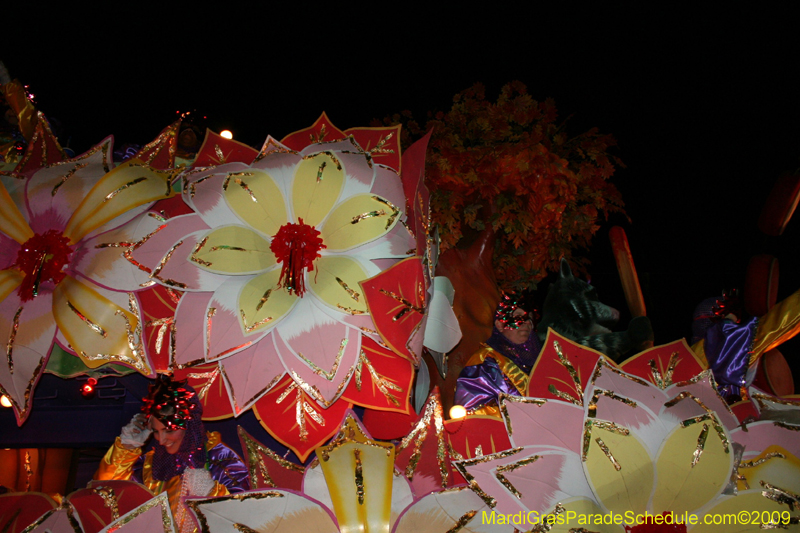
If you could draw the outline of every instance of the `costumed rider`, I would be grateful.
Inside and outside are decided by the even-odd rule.
[[[142,484],[155,494],[166,491],[179,532],[195,531],[195,524],[180,499],[190,496],[221,496],[250,489],[247,470],[241,459],[221,441],[219,432],[205,432],[202,420],[202,407],[194,389],[183,381],[172,381],[170,376],[160,375],[156,382],[150,385],[147,396],[143,399],[142,412],[138,414],[123,428],[120,435],[102,460],[94,478],[98,480],[131,480]],[[154,440],[151,450],[142,456],[142,449],[152,433]]]
[[[520,296],[512,293],[504,295],[496,310],[493,330],[490,337],[468,361],[459,376],[456,383],[455,404],[463,406],[468,413],[489,415],[500,417],[498,402],[499,394],[522,396],[526,394],[530,374],[534,363],[542,347],[541,343],[534,331],[533,315],[525,309],[534,307],[524,304]]]

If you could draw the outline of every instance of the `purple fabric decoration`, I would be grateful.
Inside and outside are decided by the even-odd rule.
[[[468,410],[474,410],[490,402],[495,401],[500,393],[518,396],[520,395],[516,388],[505,376],[494,358],[487,357],[482,364],[464,367],[457,380],[455,398],[455,404],[462,405]],[[521,344],[512,343],[494,326],[493,331],[486,344],[509,359],[526,373],[530,372],[542,346],[534,330],[527,341]]]
[[[717,382],[720,394],[727,400],[737,400],[740,396],[740,388],[746,384],[745,376],[747,371],[758,322],[757,316],[739,324],[728,321],[717,323],[706,330],[705,337],[705,352],[706,358]]]

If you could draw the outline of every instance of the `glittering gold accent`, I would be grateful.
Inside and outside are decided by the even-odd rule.
[[[696,384],[706,379],[709,381],[709,387],[716,395],[720,403],[727,411],[731,416],[736,417],[735,415],[726,401],[720,394],[712,371],[708,369],[687,380],[673,384],[677,387],[684,387],[692,384]]]
[[[214,150],[219,162],[219,164],[223,164],[226,163],[226,159],[221,149],[218,144],[215,144]]]
[[[759,482],[764,489],[762,492],[762,496],[783,505],[783,504],[788,505],[790,511],[794,511],[796,507],[800,508],[800,495],[794,493],[790,491],[765,482],[763,480]]]
[[[539,455],[533,455],[535,456],[528,457],[514,463],[498,466],[495,470],[495,474],[496,479],[519,499],[521,499],[522,495],[516,488],[503,474],[508,472],[512,472],[517,469],[532,463],[541,458]]]
[[[240,313],[243,325],[245,330],[248,334],[259,327],[271,321],[274,317],[269,316],[262,319],[252,324],[248,325],[248,323],[245,312],[244,310],[240,308]]]
[[[191,261],[207,267],[211,267],[212,263],[199,258],[195,255],[204,247],[208,240],[208,236],[206,236],[196,244],[192,251],[190,255],[190,259]]]
[[[250,478],[250,485],[254,488],[258,486],[258,478],[257,474],[261,474],[262,479],[267,486],[273,487],[277,487],[270,475],[267,467],[261,455],[262,454],[267,456],[276,462],[282,467],[288,470],[301,473],[304,472],[304,468],[288,461],[270,449],[254,439],[240,426],[238,426],[238,434],[244,445],[246,456],[246,462]]]
[[[212,320],[213,316],[215,316],[216,312],[216,307],[209,307],[207,311],[206,339],[206,345],[207,353],[206,352],[207,359],[210,355],[211,338]]]
[[[161,279],[157,277],[161,271],[169,260],[177,248],[183,244],[183,239],[170,248],[166,255],[162,258],[158,265],[153,271],[150,275],[150,278],[154,278]]]
[[[516,448],[453,463],[453,465],[460,474],[464,477],[473,492],[483,499],[488,506],[494,508],[497,502],[494,498],[486,494],[481,488],[473,476],[467,471],[467,467],[478,464],[508,457],[518,453],[524,448]]]
[[[446,487],[449,476],[449,472],[447,468],[446,446],[444,435],[443,415],[439,395],[433,395],[426,404],[424,412],[415,426],[401,441],[397,448],[398,454],[405,449],[413,442],[414,449],[405,470],[405,475],[411,481],[421,456],[423,444],[428,434],[428,428],[432,420],[435,428],[437,441],[437,460],[440,472],[442,487]],[[450,446],[450,455],[459,459],[463,459]]]
[[[783,405],[796,407],[800,407],[800,400],[792,400],[770,396],[758,393],[751,394],[751,398],[757,401],[760,411],[768,407],[766,402],[773,403]]]
[[[348,341],[345,337],[341,342],[339,350],[332,367],[329,373],[325,371],[301,353],[298,351],[298,356],[311,368],[314,374],[319,375],[329,381],[332,381],[337,371],[344,353]]]
[[[97,324],[93,322],[88,318],[80,311],[68,300],[66,302],[70,310],[82,321],[94,331],[98,334],[102,336],[103,338],[107,338],[107,334],[103,328]]]
[[[595,389],[595,390],[587,409],[587,416],[590,418],[596,418],[597,414],[597,404],[600,396],[605,396],[609,398],[623,403],[633,408],[638,407],[635,401],[617,395],[611,391],[600,389]]]
[[[7,344],[7,362],[9,370],[9,373],[13,375],[14,368],[13,361],[13,348],[16,336],[19,326],[19,318],[24,307],[20,307],[15,314],[12,326]]]
[[[234,183],[240,186],[244,191],[248,193],[252,201],[257,203],[257,199],[254,194],[245,181],[240,178],[245,177],[250,177],[254,176],[254,173],[244,171],[246,172],[232,172],[228,173],[222,187],[224,191],[228,191],[227,190],[232,177],[234,182]]]
[[[276,405],[282,403],[291,392],[296,390],[295,407],[296,422],[299,430],[299,436],[302,441],[306,441],[308,434],[306,427],[305,413],[307,414],[317,423],[323,426],[325,425],[325,420],[305,399],[297,383],[292,382],[281,394],[276,401]]]
[[[528,533],[545,533],[550,531],[557,524],[557,516],[567,511],[561,503],[556,503],[553,513],[543,516],[539,520],[539,524],[532,528]],[[569,533],[572,533],[571,529]]]
[[[692,468],[697,464],[702,453],[707,439],[708,433],[708,424],[704,423],[701,431],[698,437],[698,441],[697,446],[693,454],[693,458],[691,464]]]
[[[359,356],[355,369],[356,377],[356,386],[359,391],[361,390],[361,383],[362,365],[366,365],[368,371],[372,379],[373,386],[376,386],[386,399],[398,408],[400,405],[398,398],[388,391],[390,389],[402,393],[403,389],[399,386],[391,381],[382,377],[378,374],[362,349]]]
[[[614,467],[616,471],[620,471],[622,467],[616,460],[611,453],[608,447],[601,438],[596,438],[595,441]]]
[[[297,388],[297,384],[293,382],[291,384],[287,386],[287,387],[276,400],[276,404],[280,404],[291,392]]]
[[[484,455],[482,448],[482,445],[479,445],[475,448],[473,456],[475,456],[475,457]]]
[[[511,436],[513,432],[511,424],[511,419],[507,411],[507,403],[510,402],[526,404],[533,404],[541,407],[543,405],[548,401],[544,399],[537,399],[521,396],[509,395],[502,393],[498,396],[499,407],[504,419],[508,435]]]
[[[657,367],[655,359],[649,360],[649,364],[653,381],[659,388],[663,390],[672,384],[672,377],[675,369],[679,361],[678,356],[678,352],[673,352],[670,357],[668,364],[668,367],[663,377],[661,375]]]
[[[312,154],[306,155],[302,157],[302,160],[306,160],[315,158],[322,155],[326,155],[330,157],[331,161],[336,165],[338,171],[342,171],[342,164],[334,154],[333,152],[329,151],[322,151],[324,152],[319,152]],[[322,179],[319,177],[318,181]]]
[[[553,341],[553,345],[561,365],[566,368],[573,380],[576,392],[582,404],[583,389],[581,383],[580,377],[578,376],[577,372],[567,357],[563,355],[561,347],[558,341]]]
[[[152,320],[145,323],[145,327],[159,327],[156,336],[156,340],[155,347],[156,353],[161,353],[164,338],[167,332],[174,328],[174,316]]]
[[[112,521],[118,520],[119,516],[118,502],[113,487],[97,486],[91,488],[92,492],[99,496],[103,500],[104,506],[111,509]]]
[[[478,510],[470,510],[464,514],[457,520],[455,524],[452,528],[448,529],[446,533],[457,533],[473,519],[473,517],[477,514]]]
[[[292,370],[290,374],[293,380],[300,386],[303,391],[314,399],[318,403],[326,409],[331,406],[334,400],[329,402],[325,399],[316,386],[311,385],[304,381],[297,373]],[[351,368],[344,377],[334,393],[333,397],[337,398],[353,374],[353,368]]]
[[[800,431],[800,426],[796,425],[789,424],[784,422],[777,421],[773,423],[773,424],[778,427],[789,430],[794,431]]]
[[[706,421],[710,421],[713,427],[721,440],[725,453],[729,453],[729,442],[722,426],[715,412],[708,408],[703,402],[688,391],[683,391],[674,398],[664,403],[664,406],[668,408],[672,407],[684,399],[689,398],[697,403],[702,409],[706,411],[706,414],[690,418],[682,421],[681,424],[684,428],[696,423]]]
[[[212,498],[187,500],[185,504],[193,511],[197,518],[202,533],[210,533],[210,531],[205,514],[201,511],[201,506],[208,504],[216,503],[231,500],[245,501],[250,500],[258,500],[268,498],[281,498],[285,496],[281,492],[269,490],[269,491],[240,493]],[[166,492],[162,492],[159,496],[166,496]]]
[[[51,192],[51,196],[55,196],[61,186],[65,184],[77,171],[88,166],[89,162],[83,163],[78,163],[76,162],[74,167],[64,175],[63,175],[59,181],[54,187]]]
[[[198,397],[201,401],[205,397],[213,382],[218,376],[220,373],[220,368],[217,366],[211,371],[203,373],[189,373],[187,377],[191,379],[206,379],[205,383],[197,392]]]
[[[245,533],[257,533],[259,532],[251,528],[250,527],[240,523],[233,523],[232,527],[236,530]]]
[[[11,402],[15,410],[18,412],[20,419],[24,419],[29,406],[30,395],[33,385],[37,380],[39,375],[43,369],[44,359],[42,356],[39,361],[32,374],[31,378],[28,383],[25,391],[23,395],[23,402],[21,406],[9,392],[0,383],[0,396],[5,395]]]
[[[648,387],[651,385],[647,381],[631,375],[624,372],[608,363],[605,359],[600,359],[590,381],[593,386],[596,380],[600,377],[604,368],[628,380],[643,386]]]
[[[136,184],[140,183],[147,180],[146,176],[135,179],[132,181],[125,184],[111,192],[106,195],[103,200],[104,203],[109,201],[121,192],[131,187]]]
[[[771,452],[760,458],[750,461],[743,461],[739,463],[739,468],[750,468],[758,466],[762,464],[771,459],[775,458],[786,459],[785,455],[779,452]]]
[[[348,414],[340,427],[339,431],[333,439],[328,444],[317,449],[318,456],[322,461],[327,462],[330,458],[332,452],[345,444],[353,442],[372,447],[385,452],[387,457],[391,457],[395,449],[394,444],[379,442],[368,438],[351,414]]]
[[[25,453],[24,461],[23,465],[26,473],[26,487],[25,492],[30,492],[30,480],[32,475],[31,460],[30,454],[28,450],[26,450]]]
[[[384,216],[387,214],[384,210],[379,210],[377,211],[366,212],[353,217],[352,216],[351,224],[356,224],[362,220],[375,217]]]
[[[425,310],[425,306],[416,306],[414,305],[402,296],[390,291],[384,289],[380,289],[381,293],[390,297],[401,303],[404,308],[400,310],[398,314],[394,316],[392,320],[396,321],[403,317],[408,311],[412,310],[424,315]]]
[[[394,204],[387,200],[378,196],[373,196],[372,199],[378,202],[385,204],[392,212],[387,221],[386,227],[384,228],[388,230],[391,226],[400,213],[400,211]],[[380,213],[385,214],[382,209]]]
[[[344,312],[348,313],[352,315],[359,315],[366,314],[364,313],[366,312],[355,309],[343,306],[337,303],[337,307]]]
[[[582,461],[586,461],[588,452],[590,447],[592,427],[596,427],[611,432],[626,436],[630,435],[630,430],[626,428],[617,425],[612,422],[604,421],[599,421],[595,419],[586,418],[584,425],[583,438]]]
[[[190,173],[184,174],[184,193],[188,193],[191,198],[194,198],[196,191],[196,186],[201,183],[215,176],[215,174],[211,174],[202,177],[190,183],[188,179]],[[207,169],[197,169],[197,171],[203,171]]]
[[[348,294],[354,301],[359,302],[360,294],[352,289],[340,278],[336,276],[336,280],[339,284]]]
[[[556,396],[561,399],[572,403],[578,406],[583,406],[582,401],[577,399],[573,397],[569,394],[561,391],[556,388],[552,383],[548,387],[548,391]]]
[[[163,149],[164,145],[168,146],[169,159],[170,164],[174,163],[174,155],[176,147],[176,143],[169,143],[169,137],[175,137],[177,128],[180,122],[177,121],[171,125],[155,139],[143,147],[139,152],[143,154],[147,152],[151,152],[145,162],[148,165],[152,164],[156,157]]]
[[[355,465],[354,480],[356,488],[357,500],[360,506],[364,504],[364,483],[361,456],[361,450],[357,448],[353,450],[355,461]]]

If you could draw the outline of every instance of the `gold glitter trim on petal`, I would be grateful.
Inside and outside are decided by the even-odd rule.
[[[790,491],[765,482],[763,480],[759,482],[764,489],[762,492],[762,496],[778,503],[788,505],[791,512],[800,507],[800,496]]]
[[[258,484],[257,474],[260,473],[265,483],[271,487],[277,487],[269,474],[267,466],[261,456],[261,454],[265,455],[275,461],[282,467],[288,470],[300,473],[304,473],[304,468],[288,461],[269,448],[254,439],[240,426],[238,426],[238,433],[240,438],[243,442],[246,454],[246,462],[250,478],[250,486],[255,488]]]
[[[388,230],[394,222],[400,213],[400,210],[388,200],[377,196],[373,196],[372,199],[378,202],[385,204],[392,212],[388,219],[386,224],[385,229]]]
[[[394,316],[392,320],[396,321],[403,317],[407,312],[412,310],[424,315],[425,310],[425,306],[416,306],[414,305],[402,296],[390,291],[381,288],[380,291],[384,295],[388,296],[401,303],[404,308],[400,310],[400,312]]]
[[[504,458],[509,457],[520,452],[524,448],[516,448],[483,456],[452,463],[456,469],[464,478],[467,482],[469,486],[489,507],[494,508],[498,502],[494,498],[486,494],[481,488],[473,476],[468,472],[467,467],[482,463]]]
[[[446,446],[449,447],[451,457],[459,459],[464,459],[458,454],[445,442],[443,412],[439,396],[432,395],[424,407],[424,412],[413,429],[401,441],[396,448],[398,454],[405,449],[413,442],[414,449],[405,470],[405,476],[411,481],[421,456],[424,442],[428,434],[428,428],[432,420],[436,432],[437,444],[437,460],[440,472],[441,484],[443,488],[447,486],[449,475],[447,467]]]
[[[214,150],[218,160],[219,164],[224,164],[226,163],[226,159],[224,156],[223,152],[217,143],[216,145],[215,143]]]
[[[762,464],[771,459],[776,458],[784,459],[787,457],[785,455],[779,452],[773,452],[767,454],[763,457],[750,461],[743,461],[739,463],[739,468],[750,468],[758,466]]]
[[[569,402],[581,407],[583,406],[582,401],[577,399],[566,393],[559,390],[551,383],[548,387],[548,391],[556,396],[561,399]]]
[[[707,424],[704,423],[701,431],[698,437],[697,447],[693,453],[693,458],[691,464],[692,468],[697,464],[704,449],[705,444],[707,439],[709,429]]]
[[[285,494],[275,491],[251,492],[245,493],[238,493],[231,495],[212,498],[186,500],[185,504],[193,511],[197,518],[202,533],[210,533],[210,531],[205,514],[201,511],[201,506],[221,502],[232,500],[242,501],[253,500],[258,500],[268,498],[283,498]],[[166,492],[159,494],[159,496],[166,496]]]
[[[246,333],[250,333],[262,325],[272,321],[273,317],[268,316],[249,325],[247,320],[246,315],[244,310],[240,308],[240,313],[244,329]]]
[[[334,277],[339,284],[348,294],[354,301],[359,302],[360,294],[352,289],[339,277]]]
[[[112,521],[116,521],[119,517],[118,501],[113,488],[104,486],[91,487],[91,491],[97,495],[103,500],[104,506],[111,509]]]
[[[538,524],[527,533],[547,533],[557,524],[557,516],[567,511],[561,503],[556,503],[553,513],[541,517]],[[569,533],[574,533],[571,529]]]
[[[345,312],[352,315],[359,315],[366,314],[366,312],[359,310],[343,306],[342,305],[337,303],[337,307],[344,312]]]
[[[341,341],[340,348],[330,371],[326,372],[312,361],[305,356],[301,352],[297,352],[298,356],[312,369],[313,373],[322,377],[328,381],[333,381],[338,369],[348,341],[346,337]]]
[[[9,369],[9,373],[13,375],[14,370],[13,359],[13,348],[18,329],[19,329],[19,318],[23,309],[22,305],[16,312],[14,317],[12,326],[7,344],[7,364]]]
[[[707,414],[686,419],[681,422],[682,427],[687,427],[693,424],[705,421],[710,421],[713,427],[721,440],[725,453],[729,453],[729,442],[724,430],[715,412],[708,408],[703,402],[688,391],[683,391],[674,398],[664,403],[664,406],[668,408],[672,407],[684,399],[688,398],[696,402]]]
[[[239,523],[233,523],[232,527],[238,531],[245,533],[257,533],[259,532],[255,530],[246,525]]]
[[[540,407],[548,402],[546,399],[538,399],[521,396],[509,395],[501,393],[498,398],[500,409],[504,419],[508,435],[511,436],[513,432],[511,423],[511,419],[507,411],[507,402],[511,402],[523,404],[532,404]]]
[[[582,396],[583,398],[583,390],[580,378],[577,373],[577,372],[567,357],[563,355],[561,347],[558,341],[553,341],[553,345],[561,365],[566,369],[572,378],[576,391],[581,402],[580,405],[583,405]]]
[[[611,453],[608,447],[601,438],[596,438],[595,441],[606,456],[612,464],[616,471],[620,471],[622,467],[616,460]]]
[[[359,505],[364,505],[364,483],[361,456],[361,450],[357,449],[353,450],[355,462],[354,483],[355,483],[357,500]]]
[[[379,442],[368,438],[354,418],[352,414],[348,414],[340,427],[339,431],[329,444],[317,448],[317,456],[323,461],[327,462],[330,458],[331,453],[343,445],[352,442],[370,446],[385,452],[387,457],[391,457],[395,449],[394,444]]]
[[[78,163],[76,162],[74,167],[65,174],[61,178],[57,184],[53,188],[51,192],[51,196],[55,196],[61,186],[65,184],[77,171],[82,169],[88,166],[89,162],[83,163]]]
[[[137,184],[147,180],[147,177],[141,177],[133,180],[123,185],[109,193],[104,197],[103,201],[104,203],[112,199],[121,192]]]
[[[191,379],[206,379],[206,383],[197,391],[198,398],[201,400],[205,397],[213,382],[220,374],[220,368],[218,365],[213,371],[202,373],[190,373],[186,376]]]
[[[107,334],[103,328],[97,324],[93,322],[88,318],[80,311],[68,300],[66,300],[67,305],[70,310],[82,321],[91,329],[104,338],[107,338]]]
[[[596,427],[611,432],[626,436],[630,435],[630,430],[624,427],[616,425],[615,423],[607,421],[602,421],[587,418],[584,423],[582,457],[582,461],[586,462],[590,444],[592,427]]]
[[[662,378],[660,371],[657,369],[656,360],[654,359],[649,360],[649,364],[653,381],[662,391],[672,384],[672,377],[675,369],[679,361],[678,357],[679,355],[677,351],[672,353],[669,360],[667,369]]]
[[[597,414],[597,403],[601,395],[623,403],[633,408],[637,408],[637,403],[634,401],[617,395],[611,391],[600,389],[595,389],[587,409],[587,416],[590,418],[596,418]]]
[[[629,380],[642,386],[649,387],[651,384],[644,380],[635,376],[628,374],[612,365],[606,359],[600,359],[591,379],[591,384],[594,385],[596,380],[600,377],[603,369],[606,369],[614,373],[619,376]]]
[[[170,249],[166,254],[160,261],[156,268],[155,268],[150,275],[150,278],[162,279],[158,277],[158,276],[172,256],[176,249],[183,244],[183,240],[181,240],[170,248]]]
[[[778,422],[774,422],[774,425],[781,428],[793,431],[800,431],[800,426],[796,425],[789,424],[784,422],[776,421]]]
[[[209,359],[210,355],[211,338],[212,320],[213,316],[215,316],[216,312],[216,307],[209,307],[206,314],[207,315],[206,336],[206,358]]]
[[[457,520],[455,524],[452,528],[448,529],[446,533],[457,533],[465,526],[469,523],[478,512],[477,510],[470,510],[464,514]]]
[[[759,411],[767,408],[766,402],[774,403],[787,406],[800,407],[800,400],[792,400],[770,396],[758,393],[751,393],[750,398],[756,400],[759,406]]]
[[[372,379],[372,382],[390,403],[399,408],[400,404],[398,398],[388,391],[390,389],[402,393],[404,389],[394,383],[382,377],[378,374],[362,349],[359,356],[355,369],[356,388],[359,392],[361,388],[362,365],[366,365],[368,371]]]
[[[108,532],[113,533],[140,516],[154,507],[161,507],[161,514],[163,533],[172,533],[175,531],[171,512],[168,499],[166,492],[162,492],[124,516],[112,526],[109,526]]]
[[[542,457],[538,455],[533,455],[535,456],[528,457],[514,463],[498,466],[495,470],[495,474],[496,479],[519,499],[521,499],[522,495],[516,488],[503,474],[510,472],[527,465],[531,464]]]

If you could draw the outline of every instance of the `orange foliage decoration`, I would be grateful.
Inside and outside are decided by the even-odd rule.
[[[439,228],[442,251],[467,242],[476,232],[491,227],[495,232],[494,272],[502,289],[531,289],[550,271],[556,271],[562,255],[581,268],[586,260],[574,258],[571,252],[577,247],[587,247],[599,227],[598,218],[614,212],[623,212],[621,194],[609,180],[621,162],[606,152],[617,143],[613,136],[599,134],[596,128],[572,138],[567,136],[564,122],[556,123],[557,111],[551,98],[539,103],[531,97],[523,83],[513,82],[503,86],[496,102],[486,101],[484,85],[478,84],[454,96],[451,111],[432,114],[423,128],[408,111],[384,119],[388,123],[403,123],[406,144],[433,128],[426,164],[426,178],[431,194],[433,217]]]

